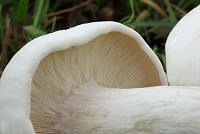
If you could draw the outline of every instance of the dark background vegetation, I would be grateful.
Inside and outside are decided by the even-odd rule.
[[[16,52],[28,42],[34,38],[57,30],[70,28],[79,24],[97,21],[116,21],[124,24],[128,26],[137,31],[141,35],[154,51],[158,55],[165,68],[165,58],[164,49],[166,40],[169,33],[178,21],[181,18],[189,11],[200,4],[200,0],[32,0],[0,0],[0,77],[3,70],[9,61]]]

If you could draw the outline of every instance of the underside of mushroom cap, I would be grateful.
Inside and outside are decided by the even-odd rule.
[[[200,33],[200,24],[197,22],[200,22],[200,6],[198,6],[191,11],[182,18],[176,25],[170,33],[167,39],[166,46],[166,58],[167,68],[166,66],[168,80],[170,85],[183,86],[200,86]]]
[[[114,88],[126,88],[145,87],[163,85],[167,85],[166,77],[161,64],[159,60],[140,35],[133,30],[116,22],[94,22],[96,23],[85,24],[66,30],[56,32],[48,35],[42,36],[30,42],[15,55],[4,71],[2,76],[1,83],[0,98],[2,101],[1,105],[11,97],[10,101],[6,107],[0,114],[1,117],[7,113],[11,114],[11,118],[15,118],[16,113],[11,109],[16,109],[17,114],[24,116],[24,120],[29,120],[29,115],[36,133],[56,133],[55,125],[60,117],[58,110],[63,110],[56,107],[63,104],[73,91],[83,85],[93,81],[97,84],[103,87]]]

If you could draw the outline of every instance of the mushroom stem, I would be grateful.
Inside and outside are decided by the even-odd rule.
[[[200,93],[198,88],[172,87],[154,87],[148,88],[126,89],[128,90],[101,87],[93,81],[74,89],[66,101],[58,106],[59,114],[51,110],[47,111],[49,116],[41,115],[39,109],[37,115],[31,115],[36,119],[42,117],[47,120],[49,120],[47,126],[44,125],[44,120],[41,119],[36,122],[32,120],[33,125],[37,134],[40,134],[48,132],[61,133],[63,134],[72,133],[76,134],[87,133],[97,134],[104,133],[114,134],[141,133],[197,133],[200,131],[199,126],[200,121],[198,118],[200,115],[200,98],[199,100]]]

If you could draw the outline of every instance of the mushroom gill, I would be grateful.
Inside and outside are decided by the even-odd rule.
[[[71,133],[78,131],[74,131],[80,127],[80,120],[87,125],[87,121],[81,120],[79,116],[72,116],[74,115],[78,115],[77,111],[81,112],[81,109],[68,111],[64,111],[69,104],[65,102],[68,100],[73,100],[73,97],[76,98],[76,103],[72,101],[70,105],[75,108],[78,102],[82,103],[82,101],[89,103],[93,103],[92,100],[88,100],[87,97],[89,90],[84,94],[79,97],[76,96],[78,91],[87,89],[87,87],[94,89],[99,86],[103,87],[109,88],[115,88],[124,89],[155,86],[161,85],[159,73],[152,61],[140,46],[137,41],[124,34],[117,32],[111,32],[97,37],[86,44],[81,46],[74,46],[68,49],[51,53],[41,61],[33,77],[31,93],[31,105],[30,118],[36,133],[41,134],[47,133],[50,134],[58,134],[70,132]],[[85,118],[92,116],[95,116],[88,113],[84,113]],[[67,132],[63,130],[69,130]],[[87,109],[92,109],[91,107]]]

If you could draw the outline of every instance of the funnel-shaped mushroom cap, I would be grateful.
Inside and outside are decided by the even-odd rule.
[[[198,6],[183,17],[177,24],[170,33],[166,43],[166,50],[167,72],[168,80],[170,84],[171,85],[177,85],[196,86],[200,86],[200,33],[200,6]]]
[[[96,23],[85,24],[66,30],[56,32],[37,38],[30,42],[17,53],[12,59],[4,71],[1,79],[0,100],[1,111],[0,112],[1,134],[11,133],[30,134],[36,132],[37,134],[50,133],[71,133],[71,131],[81,133],[82,127],[91,127],[91,123],[103,117],[96,117],[95,113],[87,112],[91,105],[91,110],[97,111],[104,108],[104,102],[97,102],[103,104],[96,104],[96,100],[105,98],[102,96],[98,97],[99,92],[94,90],[96,85],[106,88],[100,94],[104,91],[107,95],[107,88],[128,88],[145,87],[163,85],[167,85],[166,77],[161,64],[159,60],[140,35],[133,30],[121,24],[114,22],[94,22]],[[86,84],[92,82],[91,92],[97,95],[91,98],[81,98],[82,95],[87,96],[88,92],[78,92],[82,91],[81,87]],[[91,132],[100,129],[93,127]],[[88,109],[84,110],[84,105],[88,105]],[[113,106],[108,101],[105,105]],[[108,115],[105,113],[105,121]],[[80,115],[77,111],[83,112]],[[31,122],[34,128],[31,129]],[[78,105],[82,103],[83,100],[83,105]]]

